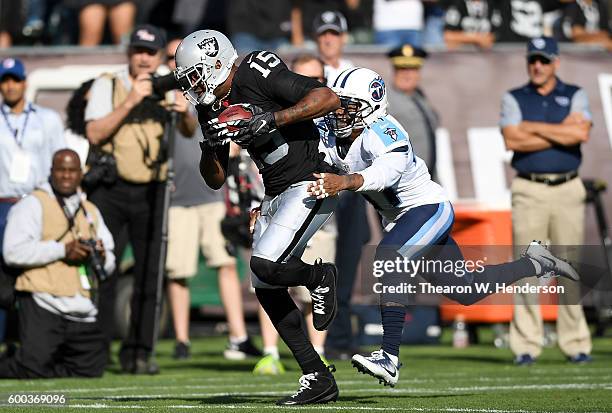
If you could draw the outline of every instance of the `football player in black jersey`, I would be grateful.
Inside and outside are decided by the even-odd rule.
[[[304,285],[310,290],[313,304],[313,325],[319,330],[325,330],[333,319],[336,309],[336,269],[334,265],[320,262],[310,266],[300,259],[308,240],[328,219],[337,204],[336,196],[319,199],[308,194],[307,188],[316,171],[328,172],[331,167],[323,161],[324,157],[318,150],[319,134],[312,120],[340,107],[340,101],[336,94],[316,80],[293,73],[277,55],[268,51],[255,51],[246,56],[240,65],[236,66],[237,52],[224,34],[212,30],[201,30],[188,35],[180,44],[176,53],[177,68],[175,75],[187,99],[196,106],[204,135],[200,165],[201,174],[210,187],[219,189],[226,180],[230,139],[247,150],[262,174],[265,188],[265,197],[261,205],[261,214],[255,224],[253,252],[251,260],[252,280],[258,299],[282,338],[294,355],[303,372],[298,392],[276,402],[282,405],[322,403],[337,400],[338,391],[334,378],[312,346],[302,326],[302,315],[287,292],[287,287]],[[222,123],[216,118],[230,104],[241,104],[254,115],[249,119]]]

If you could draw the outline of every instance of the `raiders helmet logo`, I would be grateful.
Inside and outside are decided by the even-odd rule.
[[[384,133],[385,134],[389,136],[393,141],[397,141],[398,136],[395,128],[387,128]]]
[[[206,55],[210,57],[216,57],[219,51],[219,45],[217,39],[213,37],[210,38],[207,38],[202,41],[198,43],[198,47],[202,50],[203,50]]]

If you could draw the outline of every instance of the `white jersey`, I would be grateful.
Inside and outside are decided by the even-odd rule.
[[[334,133],[322,122],[317,123],[321,136],[319,150],[325,154],[327,162],[347,173],[358,173],[364,177],[364,184],[357,191],[362,193],[384,218],[385,226],[396,221],[408,210],[417,206],[447,202],[448,198],[443,188],[432,180],[424,161],[414,154],[407,132],[392,115],[387,115],[378,119],[366,128],[355,140],[344,157],[340,156]]]

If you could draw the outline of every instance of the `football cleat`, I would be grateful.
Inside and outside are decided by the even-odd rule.
[[[567,262],[555,256],[543,245],[537,241],[533,241],[527,248],[523,254],[523,256],[530,258],[536,261],[541,265],[541,272],[536,276],[544,278],[550,278],[562,276],[573,281],[579,281],[579,276],[575,269]]]
[[[352,357],[352,364],[359,372],[370,375],[378,379],[380,383],[386,386],[395,387],[399,379],[399,369],[401,365],[396,366],[387,353],[381,349],[382,350],[375,351],[368,357],[357,354]]]
[[[322,263],[320,259],[315,262],[315,271],[323,271],[323,277],[319,284],[310,291],[312,302],[313,324],[316,330],[321,331],[326,330],[329,325],[333,320],[336,314],[337,308],[336,286],[337,282],[337,270],[334,264],[328,263]]]
[[[331,365],[329,371],[317,372],[306,374],[300,377],[299,382],[300,386],[296,393],[292,395],[279,400],[275,404],[285,406],[328,403],[337,400],[339,393],[334,377],[331,373],[336,369]]]
[[[276,358],[273,355],[269,354],[260,359],[255,366],[253,370],[253,374],[260,375],[277,375],[285,373],[285,369],[282,363]]]

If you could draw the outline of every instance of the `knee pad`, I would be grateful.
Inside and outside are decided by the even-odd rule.
[[[277,282],[282,265],[272,261],[256,256],[252,256],[250,262],[250,268],[257,278],[265,283],[273,286],[278,284]]]

